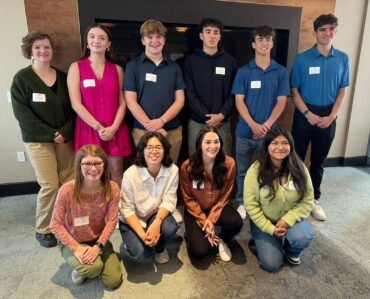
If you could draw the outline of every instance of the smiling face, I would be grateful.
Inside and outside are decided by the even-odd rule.
[[[211,26],[205,26],[199,36],[203,43],[203,49],[206,53],[209,51],[213,51],[211,52],[217,51],[218,44],[221,38],[221,33],[219,28]]]
[[[214,132],[207,132],[204,136],[201,145],[203,162],[205,160],[215,160],[216,157],[220,150],[221,146],[220,140],[218,135]]]
[[[111,44],[111,42],[107,34],[103,29],[97,27],[93,27],[88,31],[87,36],[87,45],[91,53],[105,53],[108,47],[109,48]]]
[[[335,25],[333,25],[328,24],[320,27],[315,31],[314,30],[313,34],[316,38],[317,42],[318,45],[325,46],[331,46],[334,39],[336,33],[336,29]]]
[[[288,140],[285,136],[281,135],[277,137],[269,144],[268,148],[268,152],[270,157],[272,161],[275,165],[280,165],[283,160],[290,155],[290,144]]]
[[[271,36],[262,36],[256,35],[254,42],[252,44],[253,49],[255,50],[255,54],[257,55],[264,56],[270,56],[271,50],[273,47],[273,37]]]
[[[143,36],[142,40],[142,44],[145,46],[145,54],[148,56],[158,56],[162,55],[163,48],[165,44],[165,38],[164,36],[157,33],[152,33],[154,34],[150,34]]]
[[[158,138],[154,137],[153,137],[148,140],[148,141],[145,148],[144,149],[144,158],[147,165],[148,166],[157,165],[161,164],[163,159],[164,153],[164,149],[162,144]]]
[[[31,50],[31,54],[34,60],[34,62],[45,63],[50,63],[51,59],[52,59],[53,53],[52,47],[49,39],[45,38],[46,39],[36,40],[33,42]]]
[[[88,155],[81,159],[81,172],[83,176],[85,181],[93,182],[100,181],[100,179],[104,172],[104,163],[103,161],[100,157],[96,156]]]

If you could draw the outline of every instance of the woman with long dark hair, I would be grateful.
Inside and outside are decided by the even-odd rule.
[[[72,281],[76,284],[81,284],[88,278],[93,278],[100,275],[103,283],[106,287],[114,289],[120,286],[122,282],[122,272],[120,263],[109,239],[114,231],[117,221],[117,216],[119,197],[119,187],[115,182],[111,181],[107,156],[102,149],[94,145],[85,145],[78,151],[75,161],[75,170],[76,176],[75,180],[69,181],[60,188],[56,201],[51,222],[51,229],[61,243],[62,256],[72,268]]]
[[[178,177],[178,167],[172,163],[170,156],[170,144],[166,138],[160,133],[156,132],[147,132],[142,137],[137,145],[137,158],[134,164],[126,170],[123,176],[120,207],[121,214],[119,228],[123,239],[122,256],[137,261],[143,260],[149,258],[154,254],[155,261],[160,264],[169,262],[169,255],[166,248],[166,244],[176,233],[179,226],[172,214],[175,210],[177,199]]]
[[[232,256],[229,248],[227,244],[240,230],[243,224],[242,220],[239,214],[230,204],[230,198],[232,194],[236,172],[235,163],[231,157],[224,155],[222,148],[223,142],[215,127],[206,126],[200,130],[196,139],[196,153],[183,163],[180,172],[180,184],[182,193],[186,206],[184,214],[184,218],[186,234],[186,240],[188,244],[188,248],[193,255],[197,257],[203,257],[208,253],[211,247],[218,247],[220,258],[224,261],[229,261]]]
[[[131,154],[131,150],[130,139],[128,129],[123,120],[126,112],[126,105],[122,89],[123,79],[123,72],[122,68],[113,62],[113,53],[112,38],[109,31],[105,26],[98,24],[93,24],[85,30],[83,55],[81,59],[71,64],[68,74],[67,82],[72,105],[78,116],[76,121],[75,138],[75,153],[82,146],[86,144],[94,144],[103,148],[106,152],[108,156],[112,179],[120,186],[122,180],[123,168],[123,157]]]
[[[313,239],[313,233],[306,219],[310,214],[313,204],[313,189],[308,170],[295,152],[293,140],[290,133],[279,128],[274,128],[269,131],[265,137],[258,159],[248,170],[244,184],[244,202],[246,210],[250,217],[251,233],[256,246],[258,261],[262,269],[271,272],[276,272],[282,267],[284,256],[290,264],[296,265],[300,264],[300,256],[303,250],[309,246]]]

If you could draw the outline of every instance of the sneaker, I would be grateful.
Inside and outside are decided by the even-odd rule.
[[[227,244],[221,239],[220,238],[218,246],[219,254],[221,260],[226,262],[231,260],[232,256],[231,252]]]
[[[78,285],[83,283],[85,280],[85,279],[77,270],[73,269],[71,274],[71,278],[74,284]]]
[[[237,211],[240,215],[243,220],[246,219],[246,211],[244,205],[239,205],[237,209]]]
[[[173,213],[172,214],[172,215],[175,219],[178,224],[182,223],[183,222],[183,218],[179,210],[177,209],[175,209]]]
[[[160,253],[155,252],[155,261],[159,264],[164,264],[168,262],[169,260],[169,255],[167,249],[164,249],[164,251]]]
[[[288,262],[293,265],[299,265],[301,263],[299,255],[298,257],[292,257],[288,256],[286,257]]]
[[[43,234],[41,233],[36,232],[36,239],[40,244],[43,247],[49,248],[53,247],[57,245],[57,240],[52,233]]]
[[[320,205],[318,200],[314,200],[314,204],[311,212],[311,216],[315,219],[321,221],[327,220],[325,219],[327,218],[322,208]]]

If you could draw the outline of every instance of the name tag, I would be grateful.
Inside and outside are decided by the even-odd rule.
[[[87,225],[89,224],[89,216],[82,216],[84,217],[80,217],[74,218],[74,226],[77,227]]]
[[[226,72],[225,67],[216,67],[215,69],[215,73],[219,75],[225,75]]]
[[[261,81],[251,81],[250,88],[253,89],[260,89],[261,87]]]
[[[296,188],[293,181],[289,181],[287,188],[288,187],[287,189],[292,190],[296,190]]]
[[[198,182],[194,180],[193,181],[192,186],[194,189],[198,189],[197,184]],[[202,182],[199,187],[200,189],[204,189],[204,182]]]
[[[145,79],[146,81],[157,82],[157,75],[155,74],[150,73],[146,73]]]
[[[311,75],[320,74],[320,68],[319,66],[317,67],[309,67],[309,74]]]
[[[32,96],[32,101],[35,102],[46,102],[46,98],[45,94],[35,93],[33,93]]]
[[[97,86],[95,84],[95,80],[93,79],[87,79],[83,80],[83,85],[85,88],[89,87],[93,87]]]

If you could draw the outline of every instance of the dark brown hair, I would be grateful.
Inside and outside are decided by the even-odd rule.
[[[274,29],[271,27],[267,25],[262,25],[255,28],[252,33],[252,42],[255,42],[255,39],[257,35],[260,37],[272,37],[273,42],[276,34]]]
[[[32,53],[32,49],[33,43],[37,40],[41,40],[48,39],[50,43],[52,48],[53,48],[53,43],[49,35],[45,33],[38,31],[32,31],[22,38],[22,43],[21,48],[23,56],[27,59],[31,59]]]
[[[334,25],[336,28],[338,25],[338,18],[333,15],[334,14],[323,14],[318,17],[317,17],[313,23],[314,28],[314,32],[315,31],[319,30],[317,29],[325,25]]]
[[[85,30],[84,36],[84,40],[83,49],[82,59],[90,56],[90,50],[87,46],[87,42],[89,31],[94,28],[98,28],[104,31],[107,35],[108,39],[111,43],[109,47],[105,53],[105,59],[111,62],[114,62],[114,58],[112,42],[112,36],[110,32],[107,27],[101,24],[96,23],[91,25]]]

